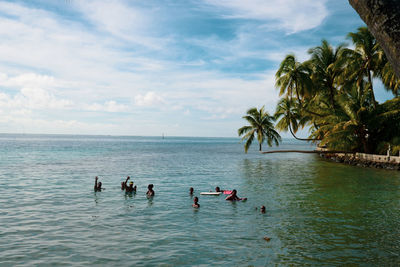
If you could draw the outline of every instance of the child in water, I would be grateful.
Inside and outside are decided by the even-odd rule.
[[[247,200],[247,198],[240,198],[237,196],[237,192],[235,188],[232,192],[232,194],[227,197],[226,200],[233,201]]]
[[[154,185],[153,184],[149,184],[148,186],[148,190],[146,194],[148,197],[152,197],[156,194],[155,193],[153,190]]]
[[[190,195],[193,195],[194,189],[193,187],[190,187],[189,191]]]
[[[102,183],[100,182],[98,182],[98,178],[96,175],[95,179],[94,190],[95,192],[103,190],[102,189]]]
[[[200,208],[200,204],[198,202],[198,197],[194,197],[193,201],[194,199],[194,204],[192,204],[192,207],[195,208]]]

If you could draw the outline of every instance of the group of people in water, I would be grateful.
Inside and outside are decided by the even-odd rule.
[[[225,199],[225,200],[232,201],[244,201],[248,199],[246,198],[241,198],[237,196],[237,191],[236,189],[230,190],[221,190],[220,187],[216,187],[214,192],[228,194],[228,195]],[[128,182],[130,179],[129,175],[125,181],[121,181],[121,190],[125,190],[126,193],[136,193],[137,187],[138,186],[134,185],[133,181],[130,181],[128,186]],[[94,190],[95,192],[100,191],[102,191],[102,183],[98,181],[98,177],[96,175],[95,179]],[[148,187],[148,191],[146,193],[147,197],[152,197],[156,194],[155,193],[153,189],[154,185],[149,183]],[[193,199],[194,202],[192,206],[194,208],[200,208],[200,204],[198,203],[199,199],[196,195]],[[189,193],[192,196],[194,192],[194,188],[190,186]],[[265,206],[261,206],[260,209],[261,213],[265,213],[266,209],[265,210]]]
[[[136,193],[137,188],[136,184],[135,187],[133,181],[130,181],[128,186],[128,182],[130,179],[130,177],[128,176],[125,181],[121,182],[121,190],[125,190],[125,192],[130,193]],[[105,188],[102,188],[102,183],[100,182],[98,182],[98,178],[96,175],[95,179],[94,190],[96,192],[101,191]],[[149,197],[151,197],[155,195],[155,193],[153,189],[154,185],[153,184],[149,184],[148,186],[148,190],[145,194]]]

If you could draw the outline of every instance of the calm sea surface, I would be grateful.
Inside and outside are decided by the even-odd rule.
[[[334,265],[353,264],[383,266],[400,266],[400,172],[353,167],[325,161],[312,154],[258,154],[256,144],[248,154],[243,154],[243,145],[233,138],[114,137],[98,136],[4,135],[0,135],[0,266],[27,266],[48,265],[83,266],[88,265],[131,266],[228,265],[232,266],[299,265]],[[200,196],[199,192],[212,190],[217,186],[226,189],[237,189],[239,197],[248,197],[248,201],[233,203],[224,200],[224,196]],[[138,188],[137,194],[127,195],[120,190],[120,182],[130,175]],[[294,141],[285,141],[279,149],[312,149],[312,146]],[[191,207],[193,201],[187,192],[193,186],[202,208],[195,210]],[[152,201],[145,198],[146,186],[153,182],[156,195]],[[105,190],[93,193],[94,178],[98,174]],[[254,208],[266,205],[267,213],[262,214]],[[271,237],[270,243],[263,240],[264,236]]]

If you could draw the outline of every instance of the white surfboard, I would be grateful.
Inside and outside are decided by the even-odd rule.
[[[200,195],[219,195],[223,192],[201,192]]]

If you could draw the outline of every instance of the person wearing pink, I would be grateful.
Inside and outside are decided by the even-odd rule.
[[[240,198],[237,196],[237,192],[235,188],[232,192],[232,194],[227,197],[226,200],[232,201],[236,201],[247,200],[247,198]]]

